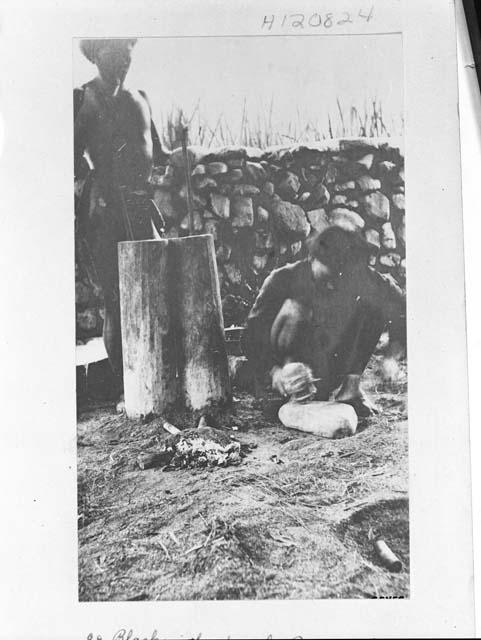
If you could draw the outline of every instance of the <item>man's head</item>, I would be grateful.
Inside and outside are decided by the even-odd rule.
[[[89,39],[80,41],[80,49],[87,59],[98,67],[99,73],[102,79],[109,84],[122,84],[125,79],[131,63],[131,56],[132,50],[138,40],[135,39]]]
[[[310,258],[314,265],[320,263],[328,268],[329,275],[336,277],[353,271],[354,269],[366,266],[371,252],[371,248],[363,237],[359,233],[332,226],[320,233],[318,232],[311,234],[307,240],[307,246]],[[317,271],[322,272],[320,267],[313,272]]]

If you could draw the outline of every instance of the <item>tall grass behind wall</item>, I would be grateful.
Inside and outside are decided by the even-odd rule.
[[[233,146],[250,146],[262,149],[276,145],[287,145],[299,143],[317,143],[324,140],[348,137],[380,137],[403,136],[404,120],[402,115],[388,118],[384,116],[381,102],[375,99],[365,103],[362,107],[354,105],[347,107],[336,99],[337,109],[332,113],[328,113],[314,121],[304,117],[298,107],[296,117],[285,123],[274,125],[274,101],[272,100],[264,112],[253,117],[248,112],[245,100],[239,122],[234,122],[223,113],[216,116],[204,113],[199,101],[191,113],[186,113],[182,108],[176,107],[162,117],[161,130],[164,144],[172,150],[180,145],[176,132],[180,123],[188,124],[189,128],[189,144],[206,147]]]

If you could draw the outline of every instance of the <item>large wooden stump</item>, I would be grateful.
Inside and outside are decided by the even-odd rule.
[[[177,309],[176,313],[178,336],[178,370],[185,404],[192,410],[200,410],[211,405],[222,405],[230,401],[230,388],[219,284],[213,238],[209,234],[169,240],[170,266],[172,277],[176,291]]]
[[[118,250],[124,382],[125,406],[128,417],[135,417],[161,412],[178,400],[178,386],[175,347],[175,319],[172,312],[171,295],[168,276],[169,262],[168,241],[162,240],[120,242]]]
[[[219,285],[212,235],[202,235],[176,239],[123,242],[119,244],[119,269],[125,405],[128,417],[161,413],[172,404],[181,404],[194,411],[227,404],[230,400],[230,388]]]

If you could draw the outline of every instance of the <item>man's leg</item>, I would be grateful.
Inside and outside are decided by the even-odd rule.
[[[94,260],[99,282],[102,288],[104,303],[104,314],[103,337],[110,365],[114,374],[116,394],[120,397],[123,392],[123,372],[120,315],[119,284],[117,246],[119,241],[123,240],[122,229],[118,222],[116,212],[110,207],[97,205],[89,221],[89,235],[88,240]]]
[[[337,401],[352,404],[359,415],[364,416],[369,415],[377,410],[363,391],[360,384],[361,377],[374,351],[385,325],[385,319],[382,311],[361,302],[342,336],[338,346],[333,351],[330,356],[331,386],[334,390],[341,383],[341,387],[336,396]]]
[[[118,288],[117,291],[108,293],[105,297],[104,312],[103,338],[109,361],[115,377],[120,394],[123,386],[122,381],[123,373],[122,350],[120,314],[120,306],[118,298]]]

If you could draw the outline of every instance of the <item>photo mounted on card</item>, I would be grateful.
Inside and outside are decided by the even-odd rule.
[[[3,448],[20,472],[3,483],[13,523],[5,530],[4,602],[8,616],[0,631],[8,638],[132,640],[136,638],[449,637],[472,635],[472,556],[462,222],[454,6],[450,0],[295,1],[201,3],[190,0],[59,5],[46,0],[44,6],[3,11],[0,53],[11,78],[1,96],[6,141],[0,198],[8,215],[2,252],[12,294],[2,343],[13,346],[3,385],[7,418]]]
[[[410,593],[406,299],[406,236],[403,57],[402,34],[336,35],[332,29],[347,24],[368,27],[374,18],[374,5],[352,12],[264,15],[258,36],[161,37],[73,39],[77,360],[79,595],[80,601],[377,598],[408,598]],[[310,36],[273,34],[277,25],[310,30]],[[156,60],[176,60],[175,67],[152,64]]]

